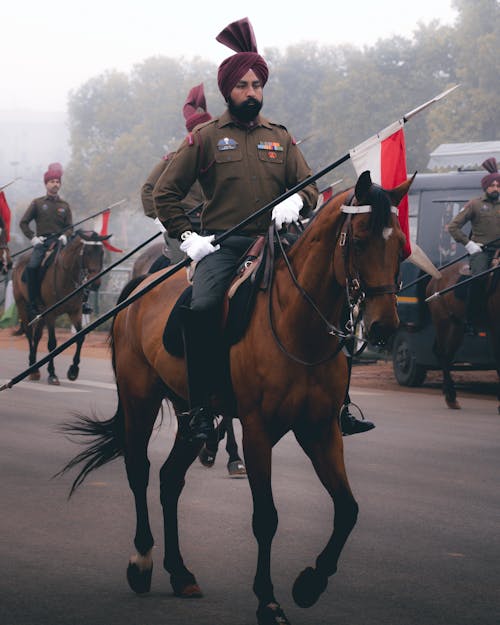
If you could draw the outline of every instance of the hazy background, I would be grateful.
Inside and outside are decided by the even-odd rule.
[[[430,152],[442,143],[497,140],[499,123],[498,95],[500,84],[498,68],[500,8],[497,0],[424,0],[414,3],[391,0],[340,3],[306,2],[299,10],[288,3],[251,2],[251,8],[241,11],[234,2],[191,3],[130,2],[65,2],[54,0],[49,6],[30,0],[2,7],[0,118],[0,187],[19,175],[20,179],[4,191],[14,214],[12,247],[27,245],[19,231],[17,222],[32,198],[44,194],[42,176],[49,162],[58,161],[65,167],[61,195],[71,203],[75,221],[126,197],[128,202],[112,213],[113,242],[126,250],[155,230],[143,214],[138,190],[162,153],[175,149],[185,134],[182,105],[191,86],[204,82],[209,112],[219,114],[225,106],[216,84],[217,66],[233,52],[215,41],[216,34],[230,22],[248,15],[253,25],[259,49],[270,66],[270,78],[264,93],[264,115],[286,125],[297,138],[305,140],[301,147],[314,172],[345,154],[353,146],[453,84],[462,84],[455,93],[406,125],[409,170],[425,170]],[[322,187],[340,178],[350,184],[354,173],[349,163],[318,184]]]

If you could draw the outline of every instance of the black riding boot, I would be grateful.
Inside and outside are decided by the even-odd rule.
[[[39,295],[38,274],[38,268],[28,267],[26,269],[26,273],[28,296],[29,300],[28,307],[28,313],[31,318],[36,317],[40,312],[38,304]]]
[[[210,404],[210,399],[213,392],[214,366],[216,359],[218,334],[213,315],[209,313],[194,311],[184,306],[181,310],[182,318],[183,334],[187,373],[190,411],[185,416],[189,432],[187,436],[192,439],[203,441],[207,440],[214,432],[214,414]]]
[[[349,410],[349,406],[351,403],[348,395],[340,413],[340,423],[343,436],[346,436],[371,430],[375,427],[374,423],[363,419],[361,420],[356,418]]]
[[[346,395],[339,417],[342,435],[345,436],[368,431],[374,428],[375,424],[372,422],[364,420],[362,412],[358,409],[362,417],[362,420],[356,418],[349,410],[351,403],[348,389]],[[349,390],[352,369],[352,358],[348,357],[348,388]]]

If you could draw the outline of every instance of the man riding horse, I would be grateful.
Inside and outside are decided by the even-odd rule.
[[[68,236],[72,233],[72,216],[69,204],[59,196],[63,171],[62,166],[58,163],[51,163],[45,173],[43,178],[47,193],[43,196],[33,200],[20,221],[20,227],[23,233],[30,241],[33,248],[30,259],[26,268],[26,275],[29,300],[29,312],[30,318],[36,317],[40,312],[40,267],[45,256],[49,249],[53,248],[55,244],[66,245]],[[29,224],[34,220],[37,232],[33,232]]]
[[[470,268],[473,275],[483,272],[490,266],[492,258],[500,248],[500,175],[498,171],[496,159],[492,156],[481,164],[489,173],[481,179],[481,184],[484,194],[480,197],[470,200],[449,224],[448,229],[451,236],[458,242],[463,244],[469,255]],[[474,325],[477,321],[480,310],[485,298],[484,281],[479,278],[470,282],[468,291],[466,319],[469,332],[473,331]],[[469,221],[471,225],[471,232],[468,236],[461,230]],[[494,241],[484,249],[483,246],[490,241]]]
[[[318,191],[314,182],[274,207],[272,216],[265,216],[247,225],[239,234],[228,237],[220,249],[211,245],[215,235],[231,228],[311,175],[311,171],[295,141],[286,128],[261,116],[263,90],[268,78],[268,66],[258,51],[251,23],[246,18],[231,24],[218,35],[217,40],[237,52],[221,63],[218,72],[218,86],[227,103],[228,110],[220,116],[196,127],[181,144],[175,157],[161,175],[153,191],[153,198],[158,215],[170,236],[180,239],[180,249],[197,264],[194,274],[191,304],[183,309],[183,329],[188,375],[190,411],[185,415],[193,438],[205,441],[213,431],[213,412],[210,406],[210,399],[219,382],[217,375],[224,369],[225,357],[221,353],[220,314],[222,300],[241,258],[259,235],[267,231],[272,217],[278,229],[305,216],[316,206]],[[180,204],[197,179],[201,184],[206,200],[201,216],[201,232],[196,232]],[[354,425],[363,431],[362,423],[354,419]]]

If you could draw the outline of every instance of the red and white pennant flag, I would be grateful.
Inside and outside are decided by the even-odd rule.
[[[8,243],[10,239],[11,212],[6,199],[3,191],[0,191],[0,216],[4,222],[6,242]]]
[[[392,189],[407,180],[405,139],[403,127],[405,122],[401,119],[388,126],[377,134],[350,150],[350,156],[357,174],[359,175],[369,169],[372,181],[386,189]],[[411,253],[411,246],[409,228],[409,214],[408,197],[406,194],[398,206],[398,215],[401,228],[406,237],[406,243],[402,254],[406,259]]]

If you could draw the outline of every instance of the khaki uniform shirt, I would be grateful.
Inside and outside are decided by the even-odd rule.
[[[193,229],[180,203],[196,180],[200,181],[206,201],[201,217],[202,230],[206,232],[219,232],[228,230],[311,175],[311,171],[293,138],[284,126],[271,122],[260,116],[252,127],[244,127],[235,122],[227,110],[223,115],[197,127],[182,143],[171,162],[160,177],[154,188],[153,196],[158,216],[165,226],[170,236],[179,237],[184,231]],[[301,213],[305,215],[316,206],[318,192],[316,184],[312,183],[299,192],[304,204]],[[264,233],[272,220],[270,212],[247,225],[241,232],[251,236]]]
[[[471,199],[448,225],[449,234],[457,241],[465,245],[470,239],[460,229],[468,222],[471,222],[472,230],[470,238],[477,243],[485,244],[495,239],[500,238],[500,200],[493,202],[484,195],[480,198]],[[493,245],[500,248],[500,239]]]
[[[155,207],[153,197],[153,190],[158,180],[171,161],[176,152],[172,152],[164,156],[158,164],[153,169],[150,173],[146,181],[141,188],[141,199],[144,212],[146,216],[154,219],[158,216]],[[203,194],[199,183],[195,183],[181,204],[182,207],[188,211],[200,205],[203,200]]]
[[[30,240],[35,236],[46,236],[52,234],[71,234],[72,228],[72,216],[69,204],[58,196],[51,196],[47,195],[33,200],[20,221],[20,227],[24,235]],[[36,233],[31,229],[29,225],[31,221],[35,221],[36,227]]]

